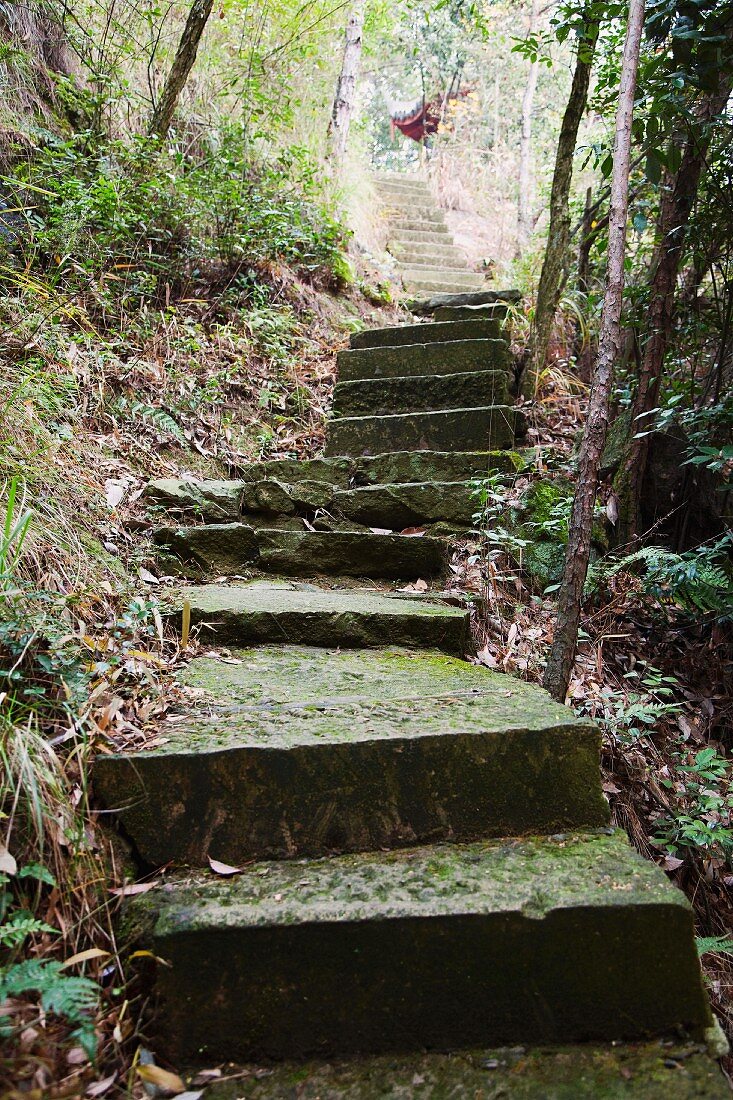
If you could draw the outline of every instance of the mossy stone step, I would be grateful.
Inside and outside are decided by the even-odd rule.
[[[224,1060],[456,1048],[490,1044],[577,1042],[640,1038],[680,1028],[699,1040],[711,1022],[695,949],[692,911],[686,899],[655,866],[632,851],[624,834],[565,834],[543,839],[507,840],[254,865],[232,879],[186,873],[133,900],[131,908],[141,947],[166,960],[156,981],[162,1004],[161,1028],[171,1059]]]
[[[119,818],[145,863],[156,866],[172,861],[206,866],[208,855],[236,866],[247,860],[379,849],[441,839],[458,840],[606,825],[609,811],[601,790],[599,768],[600,737],[595,727],[554,702],[539,688],[435,652],[393,650],[332,652],[298,646],[236,650],[226,663],[214,658],[195,659],[184,671],[182,680],[207,694],[188,708],[186,721],[171,723],[160,746],[128,756],[104,755],[95,768],[96,795],[108,807],[125,807]]]
[[[391,450],[461,450],[465,448],[487,450],[513,446],[517,421],[515,410],[507,406],[496,405],[483,408],[458,409],[377,416],[347,417],[332,420],[329,427],[325,454],[334,455],[376,454]]]
[[[360,349],[380,347],[390,347],[419,344],[446,343],[454,341],[495,340],[505,339],[500,318],[480,317],[475,319],[439,323],[433,322],[396,326],[367,330],[353,334],[350,338],[351,349]]]
[[[494,302],[486,305],[440,306],[433,312],[434,322],[439,324],[450,323],[455,324],[481,320],[496,320],[500,321],[506,317],[508,312],[508,304],[501,302]]]
[[[490,339],[478,338],[428,342],[394,346],[371,346],[342,350],[337,355],[339,381],[348,381],[375,378],[417,376],[464,373],[468,371],[504,370],[508,372],[512,370],[512,358],[505,339]]]
[[[436,649],[455,655],[463,655],[469,648],[469,612],[438,603],[398,598],[365,590],[337,591],[260,586],[210,585],[185,588],[176,599],[177,610],[170,613],[180,622],[183,600],[189,600],[191,624],[201,628],[200,635],[205,644],[248,645],[268,643],[357,648],[389,645]]]
[[[472,371],[464,373],[368,379],[338,382],[334,389],[332,409],[334,417],[373,415],[419,411],[433,411],[456,408],[484,407],[494,404],[504,405],[510,403],[509,376],[506,371]]]
[[[436,293],[426,299],[410,303],[410,307],[413,313],[428,315],[433,314],[437,308],[444,307],[481,306],[496,303],[513,303],[521,300],[521,291],[513,289],[503,291],[487,290],[465,293]]]
[[[402,244],[408,246],[412,244],[431,243],[446,245],[450,242],[451,238],[446,232],[435,232],[403,229],[398,231],[392,230],[388,233],[387,244],[388,249],[393,244],[399,245]]]
[[[241,514],[243,497],[246,484],[244,480],[227,480],[205,479],[201,480],[164,478],[151,480],[143,491],[143,499],[148,503],[171,512],[187,513],[193,518],[203,519],[209,522],[229,522],[237,520]]]
[[[455,293],[459,286],[450,276],[450,272],[446,272],[444,277],[437,276],[429,279],[413,276],[403,279],[403,284],[406,291],[411,294],[416,295],[451,294]],[[482,277],[477,277],[475,281],[465,284],[468,288],[472,287],[476,289],[481,286],[483,281]],[[408,309],[410,304],[408,300]]]
[[[459,481],[493,472],[509,472],[522,468],[526,464],[522,453],[494,450],[475,452],[450,452],[414,451],[392,452],[371,456],[336,456],[307,460],[285,459],[270,459],[237,467],[237,474],[245,485],[272,479],[295,486],[301,481],[318,482],[337,488],[380,483],[442,481]],[[187,500],[196,500],[199,493],[204,493],[208,482],[177,482],[184,508]],[[155,496],[158,482],[150,482],[150,494]],[[193,486],[194,497],[186,497],[186,486]]]
[[[468,270],[458,270],[448,265],[439,265],[434,267],[426,263],[408,263],[400,262],[400,273],[404,281],[418,280],[427,282],[440,281],[448,277],[457,288],[465,286],[471,289],[476,285],[481,286],[484,281],[484,276]]]
[[[406,214],[399,214],[391,219],[391,231],[394,236],[400,236],[403,231],[416,232],[427,232],[444,236],[448,241],[452,240],[442,212],[431,216],[421,212],[419,217]]]
[[[446,551],[444,543],[434,538],[355,531],[317,531],[254,527],[240,522],[235,524],[218,524],[184,528],[161,527],[153,534],[156,545],[178,556],[184,562],[190,562],[209,575],[238,573],[246,565],[259,570],[293,576],[314,576],[320,574],[377,578],[397,578],[414,579],[419,576],[431,576],[441,571],[445,565]]]
[[[460,529],[471,526],[475,516],[481,509],[475,485],[471,481],[448,482],[402,483],[366,486],[347,490],[336,490],[333,497],[333,509],[344,517],[366,525],[398,530],[424,523],[442,522]]]
[[[350,1059],[285,1063],[278,1066],[247,1065],[234,1068],[229,1075],[234,1079],[214,1082],[207,1088],[207,1100],[345,1100],[552,1100],[730,1100],[730,1091],[719,1068],[702,1045],[677,1039],[644,1043],[541,1048],[489,1048],[445,1054],[382,1055]]]
[[[432,267],[453,268],[460,270],[468,270],[468,263],[465,254],[458,248],[452,245],[440,245],[433,243],[425,244],[401,243],[393,241],[388,248],[391,254],[403,264],[425,264]]]

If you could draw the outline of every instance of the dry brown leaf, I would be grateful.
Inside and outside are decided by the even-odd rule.
[[[185,1092],[186,1087],[180,1076],[155,1065],[148,1064],[137,1066],[137,1073],[142,1080],[148,1083],[153,1084],[169,1093],[178,1094]]]
[[[132,896],[145,893],[159,885],[161,880],[154,880],[149,882],[131,884],[116,888],[111,888],[109,892],[113,895],[118,896]]]
[[[86,1090],[86,1095],[92,1098],[101,1096],[111,1088],[115,1081],[117,1076],[116,1071],[109,1076],[99,1081],[93,1083],[88,1086]]]
[[[62,964],[61,969],[64,969],[73,965],[94,959],[110,957],[110,952],[99,948],[89,948],[72,956]]]
[[[0,872],[10,875],[15,875],[17,871],[17,864],[15,859],[1,841],[0,843]]]
[[[217,874],[224,877],[231,876],[239,873],[244,869],[240,867],[235,867],[209,857],[208,861],[211,869],[213,871]]]

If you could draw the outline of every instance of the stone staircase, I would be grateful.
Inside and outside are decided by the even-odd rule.
[[[469,609],[441,598],[449,532],[469,528],[475,506],[470,479],[511,466],[516,424],[500,304],[442,321],[361,333],[341,355],[327,455],[310,461],[274,460],[252,465],[233,481],[151,483],[146,497],[162,522],[155,537],[165,562],[204,582],[180,589],[169,610],[179,618],[184,601],[208,651],[191,661],[180,676],[192,698],[144,751],[99,755],[93,772],[96,799],[116,815],[141,869],[163,868],[160,885],[130,900],[125,921],[139,948],[162,960],[156,975],[155,1049],[177,1066],[240,1062],[206,1093],[219,1098],[447,1098],[724,1097],[728,1090],[703,1045],[712,1023],[695,951],[691,907],[661,871],[632,851],[624,834],[611,828],[600,782],[598,730],[535,687],[464,660],[471,650]],[[419,577],[428,585],[424,595],[399,590]]]
[[[438,206],[426,179],[421,176],[398,173],[380,173],[373,177],[375,188],[388,219],[389,227],[387,249],[398,260],[397,271],[407,292],[416,295],[479,291],[487,286],[484,277],[470,269],[465,254],[455,244],[451,236],[442,211]]]

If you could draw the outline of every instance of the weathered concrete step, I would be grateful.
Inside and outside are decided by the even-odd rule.
[[[391,254],[403,264],[423,264],[429,267],[443,267],[468,269],[468,263],[465,253],[454,245],[441,245],[433,243],[423,244],[402,243],[392,242],[389,247]]]
[[[482,275],[468,270],[459,270],[444,265],[433,267],[428,264],[408,263],[400,262],[399,267],[400,274],[405,282],[426,282],[449,281],[458,289],[465,287],[472,290],[476,286],[481,286],[486,281]]]
[[[480,510],[479,499],[474,483],[465,481],[451,482],[405,483],[374,485],[351,489],[334,491],[332,506],[339,514],[362,524],[399,530],[426,523],[443,522],[459,529],[471,526],[475,516]]]
[[[281,1100],[293,1097],[303,1100],[474,1100],[730,1100],[730,1091],[720,1069],[702,1045],[677,1039],[636,1044],[583,1045],[546,1048],[485,1048],[448,1054],[382,1055],[348,1059],[284,1063],[276,1066],[240,1065],[230,1073],[235,1080],[211,1083],[206,1090],[207,1100]]]
[[[505,339],[503,331],[501,317],[490,317],[436,323],[431,322],[372,329],[353,334],[350,338],[350,346],[354,349],[434,343],[445,343],[458,340]]]
[[[508,305],[503,302],[494,302],[486,305],[462,306],[440,306],[435,309],[433,315],[435,323],[467,323],[481,319],[494,319],[500,321],[506,317],[508,312]]]
[[[384,201],[390,202],[397,201],[404,202],[406,206],[411,203],[419,204],[427,209],[438,209],[436,202],[428,185],[417,181],[403,184],[395,182],[384,181],[377,184],[377,194]]]
[[[389,232],[387,241],[388,247],[394,244],[408,246],[414,244],[436,244],[449,247],[453,238],[446,232],[440,231],[434,232],[427,230],[413,230],[405,229],[399,230],[391,226]]]
[[[140,931],[140,944],[169,965],[158,968],[158,990],[162,1004],[161,1031],[173,1061],[299,1057],[310,1054],[454,1049],[482,1044],[543,1043],[630,1039],[681,1029],[699,1039],[711,1022],[694,945],[692,909],[659,869],[632,851],[624,835],[614,833],[427,847],[389,853],[349,855],[308,862],[286,861],[253,865],[229,880],[186,873],[131,901],[132,920]]]
[[[422,376],[433,374],[453,374],[471,371],[502,370],[510,372],[512,368],[512,358],[505,339],[485,339],[481,338],[417,343],[404,345],[364,347],[343,350],[337,354],[339,381],[393,377]]]
[[[209,855],[235,866],[249,860],[380,849],[442,839],[460,840],[607,825],[609,811],[601,790],[599,767],[600,737],[596,727],[553,702],[541,689],[439,653],[396,649],[334,652],[290,646],[237,650],[226,661],[198,658],[183,671],[183,682],[207,694],[188,705],[185,720],[167,724],[162,745],[131,755],[104,755],[95,767],[95,792],[107,807],[125,807],[118,816],[144,862],[155,867],[171,861],[206,866]]]
[[[412,312],[421,315],[431,315],[440,307],[454,307],[484,305],[502,302],[507,303],[513,303],[521,300],[521,291],[512,289],[503,291],[489,290],[483,290],[471,293],[440,293],[433,294],[423,300],[418,300],[410,304]]]
[[[484,408],[473,408],[421,413],[411,413],[381,416],[346,417],[332,420],[329,425],[326,449],[326,455],[375,454],[390,450],[461,450],[467,447],[476,450],[487,450],[513,446],[517,421],[515,410],[510,407],[497,405]]]
[[[268,643],[357,648],[389,645],[436,649],[455,655],[464,655],[470,645],[468,612],[458,608],[430,602],[399,598],[363,590],[336,591],[262,586],[212,585],[184,588],[177,601],[178,611],[171,614],[179,619],[184,600],[188,600],[192,626],[201,626],[200,636],[206,644],[245,645]]]
[[[465,373],[368,379],[339,382],[334,389],[333,402],[333,415],[337,417],[371,415],[457,408],[483,407],[493,404],[508,404],[511,399],[508,386],[509,376],[506,371],[472,371]]]
[[[474,452],[389,452],[372,456],[334,456],[307,460],[285,459],[271,459],[236,467],[242,481],[232,485],[251,485],[272,479],[295,486],[304,481],[311,483],[319,482],[335,488],[398,482],[461,481],[493,472],[512,472],[523,468],[526,459],[518,452],[495,450]],[[190,483],[161,479],[150,483],[145,495],[150,500],[163,505],[170,501],[175,508],[187,499],[187,491],[193,491],[193,502],[206,501],[209,482]]]
[[[447,224],[441,212],[430,216],[421,215],[417,216],[395,216],[390,219],[390,231],[393,238],[401,236],[404,231],[417,232],[428,232],[434,234],[444,234],[448,240],[452,241]]]
[[[419,576],[431,576],[444,569],[446,552],[444,544],[434,538],[360,532],[293,530],[257,528],[241,523],[205,525],[195,527],[160,527],[154,534],[155,544],[210,575],[238,573],[245,565],[267,572],[293,576],[311,576],[322,574],[376,578],[398,578],[413,579]]]
[[[413,294],[451,294],[460,289],[452,279],[446,273],[446,278],[426,279],[412,277],[402,280],[406,291]],[[483,284],[483,280],[478,276],[475,281],[468,286],[478,289]]]

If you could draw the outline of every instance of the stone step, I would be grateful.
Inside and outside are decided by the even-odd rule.
[[[397,245],[409,246],[415,244],[436,244],[450,247],[452,239],[449,234],[441,231],[433,232],[429,231],[403,230],[396,231],[392,227],[388,239],[388,247],[393,244]]]
[[[469,306],[440,306],[433,311],[434,322],[443,323],[451,323],[468,322],[481,319],[502,321],[507,316],[508,308],[507,304],[502,302],[496,302],[485,305]]]
[[[418,182],[402,183],[384,181],[377,184],[377,194],[383,200],[404,199],[406,203],[412,201],[424,204],[426,208],[438,208],[430,188],[427,184]]]
[[[481,338],[396,345],[357,348],[340,351],[337,356],[338,374],[340,382],[391,377],[423,376],[433,374],[454,374],[472,371],[501,370],[512,372],[513,363],[507,343],[503,338],[494,340]]]
[[[333,488],[347,488],[356,486],[397,482],[462,481],[493,472],[514,472],[523,468],[524,460],[520,453],[495,450],[475,452],[392,452],[371,456],[334,456],[309,460],[273,459],[243,465],[236,470],[242,481],[232,483],[250,485],[272,479],[295,486],[303,481],[324,483]],[[207,480],[193,485],[194,502],[206,496]],[[150,499],[161,500],[158,495],[160,482],[151,482],[146,494]],[[184,490],[192,483],[182,482],[181,499],[186,499]]]
[[[400,483],[371,485],[358,488],[335,490],[332,502],[333,509],[344,517],[366,525],[398,530],[427,523],[442,522],[454,526],[458,529],[472,526],[475,516],[480,510],[476,485],[470,481],[448,482],[431,482],[421,483]]]
[[[701,1044],[667,1039],[643,1043],[583,1044],[574,1046],[485,1048],[449,1053],[396,1054],[284,1063],[267,1066],[252,1064],[226,1068],[228,1080],[213,1080],[206,1089],[206,1100],[345,1100],[466,1100],[698,1100],[730,1100],[730,1090],[718,1065]]]
[[[372,329],[353,334],[350,338],[350,347],[356,349],[434,343],[444,343],[458,340],[505,339],[501,317],[486,316],[475,319],[421,323]]]
[[[421,244],[408,244],[393,242],[388,246],[391,254],[403,264],[422,264],[433,267],[460,268],[468,269],[467,257],[463,251],[452,245],[441,245],[433,243]]]
[[[390,450],[461,450],[466,447],[478,450],[489,450],[514,445],[516,418],[515,410],[509,406],[498,406],[376,416],[346,417],[332,420],[329,424],[326,451],[329,455],[375,454]]]
[[[428,216],[421,213],[419,217],[415,214],[408,216],[397,214],[390,218],[390,230],[392,237],[401,237],[404,231],[437,234],[443,234],[451,242],[453,241],[443,215],[439,213]]]
[[[459,840],[605,826],[609,810],[601,790],[599,766],[600,736],[593,724],[552,701],[542,689],[440,653],[398,649],[327,651],[305,647],[278,646],[234,651],[226,661],[208,657],[196,659],[183,671],[182,682],[204,694],[188,703],[184,720],[167,724],[163,744],[131,755],[104,755],[95,767],[95,792],[107,808],[124,807],[118,817],[142,860],[151,867],[173,862],[206,866],[209,856],[236,866],[251,860],[382,849],[442,839]]]
[[[335,417],[376,415],[457,408],[483,407],[494,404],[508,404],[510,400],[508,384],[509,376],[506,371],[472,371],[467,373],[381,378],[339,382],[334,389],[332,410]]]
[[[464,655],[470,645],[468,612],[455,607],[358,589],[335,591],[279,585],[209,585],[183,588],[176,601],[176,610],[171,609],[170,615],[179,622],[184,599],[189,601],[191,625],[200,627],[200,637],[206,645],[304,644],[313,646],[354,648],[381,646],[399,646],[436,649],[455,655]]]
[[[320,574],[390,579],[395,578],[414,579],[419,576],[433,576],[445,567],[446,548],[438,539],[366,532],[293,530],[255,528],[242,522],[233,524],[217,524],[194,527],[163,527],[154,532],[155,544],[209,575],[236,574],[246,567],[289,576],[314,576]]]
[[[429,315],[434,313],[436,309],[446,306],[451,307],[473,306],[500,303],[513,303],[521,300],[521,292],[516,290],[499,291],[485,289],[475,292],[451,293],[437,292],[421,300],[410,303],[411,312],[421,315]]]
[[[476,285],[481,286],[485,281],[483,276],[469,270],[458,270],[443,265],[435,267],[425,264],[415,264],[399,263],[399,272],[404,282],[411,282],[417,280],[421,282],[450,281],[459,289],[465,287],[471,289]]]
[[[630,1039],[679,1031],[700,1040],[711,1021],[695,950],[693,916],[689,903],[658,868],[632,851],[624,834],[612,832],[483,842],[334,857],[320,860],[259,863],[226,880],[202,872],[168,876],[165,884],[130,900],[130,922],[138,931],[138,946],[167,962],[157,970],[161,1038],[173,1063],[318,1055],[463,1048],[486,1044],[565,1043]]]
[[[438,278],[429,280],[412,277],[402,281],[406,293],[416,295],[449,294],[456,292],[456,282],[447,276],[443,278]],[[477,278],[476,282],[467,285],[477,288],[482,284]],[[412,303],[408,302],[408,306],[412,311]]]

